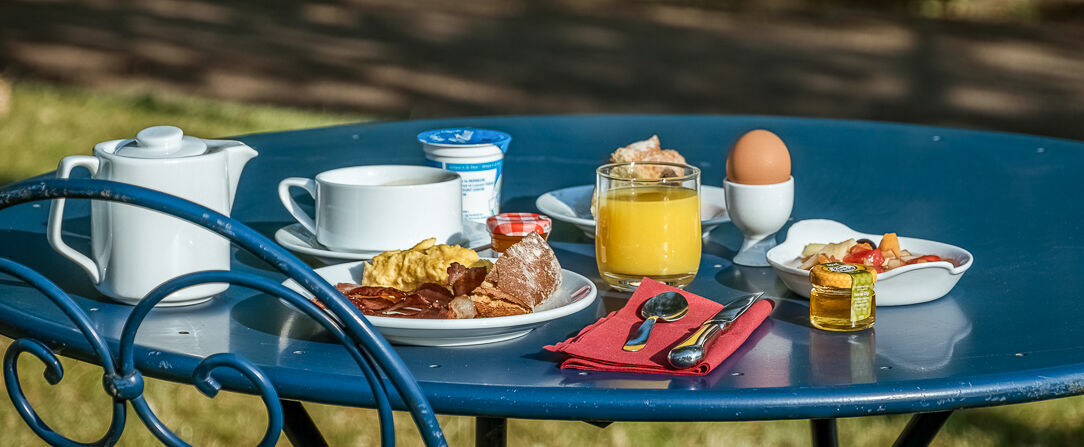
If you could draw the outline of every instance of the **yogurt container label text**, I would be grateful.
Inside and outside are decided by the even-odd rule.
[[[507,133],[484,129],[455,128],[426,131],[418,135],[418,139],[423,145],[427,165],[459,173],[462,179],[463,207],[463,219],[469,221],[484,222],[488,217],[499,213],[500,193],[502,180],[503,158],[511,138]]]

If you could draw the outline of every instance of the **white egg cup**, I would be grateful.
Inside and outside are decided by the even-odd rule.
[[[754,267],[770,267],[766,255],[767,251],[777,245],[773,236],[788,220],[792,210],[794,195],[794,179],[790,176],[787,181],[775,184],[761,185],[751,185],[734,183],[724,179],[724,189],[729,216],[736,227],[744,233],[744,240],[741,247],[732,261],[738,265]]]

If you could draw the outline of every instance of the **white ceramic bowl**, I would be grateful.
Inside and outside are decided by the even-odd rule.
[[[593,239],[595,235],[595,220],[590,211],[594,185],[580,185],[547,192],[536,199],[536,206],[544,214],[556,220],[573,224],[582,230],[586,236]],[[701,185],[700,195],[701,199],[701,226],[703,234],[707,235],[710,231],[722,223],[729,221],[724,191],[721,187]]]
[[[555,319],[567,316],[586,308],[596,300],[597,290],[593,283],[582,275],[563,269],[561,286],[545,302],[529,314],[499,317],[468,319],[420,319],[366,316],[388,341],[397,344],[427,346],[459,346],[490,343],[513,339],[527,334],[533,329]],[[361,283],[365,262],[360,261],[314,269],[316,273],[333,285],[342,282]],[[308,297],[313,296],[305,291],[291,278],[282,284]],[[294,307],[285,301],[279,300],[289,307]],[[586,287],[585,291],[579,290]]]
[[[958,265],[945,261],[906,265],[877,275],[875,289],[877,306],[894,306],[921,303],[941,298],[949,292],[973,263],[973,255],[965,249],[944,243],[900,236],[900,246],[914,254],[926,255],[930,254],[953,259]],[[839,222],[821,219],[798,221],[790,227],[785,242],[768,251],[767,259],[788,288],[798,294],[808,298],[811,287],[808,277],[809,272],[798,268],[802,250],[808,243],[836,243],[852,238],[857,239],[866,238],[878,242],[883,235],[858,232]]]

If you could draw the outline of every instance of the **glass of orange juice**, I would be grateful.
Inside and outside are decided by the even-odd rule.
[[[702,248],[699,204],[700,170],[690,165],[658,162],[630,162],[603,165],[597,169],[596,196],[596,258],[601,277],[613,288],[625,291],[633,291],[645,276],[676,287],[683,287],[691,283],[698,270]]]

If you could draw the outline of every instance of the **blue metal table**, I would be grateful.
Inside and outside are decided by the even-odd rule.
[[[433,127],[470,126],[500,129],[514,136],[506,160],[502,210],[533,211],[536,196],[552,189],[594,182],[594,170],[614,148],[658,133],[665,147],[676,148],[703,171],[703,184],[721,185],[728,145],[747,129],[766,128],[779,134],[790,148],[796,187],[793,219],[832,218],[861,231],[896,233],[960,245],[975,254],[975,264],[948,296],[926,304],[880,309],[874,331],[838,335],[809,328],[806,301],[786,291],[771,269],[738,267],[729,262],[742,236],[728,223],[708,236],[699,274],[688,290],[721,301],[758,289],[780,298],[772,315],[731,358],[708,376],[683,377],[560,370],[557,356],[540,347],[562,340],[622,303],[628,295],[605,290],[598,305],[507,342],[459,348],[396,347],[438,413],[478,416],[482,431],[500,436],[504,417],[601,421],[709,421],[813,419],[814,441],[834,442],[834,418],[895,413],[923,413],[911,421],[904,442],[929,442],[952,410],[1084,394],[1084,303],[1076,286],[1084,277],[1084,265],[1075,256],[1084,245],[1084,209],[1072,198],[1084,185],[1077,171],[1084,165],[1084,143],[1012,134],[880,123],[762,117],[686,116],[558,116],[474,118],[365,124],[240,137],[259,151],[241,180],[232,216],[268,235],[291,221],[275,195],[277,182],[286,176],[310,176],[327,169],[358,164],[421,163],[424,157],[413,135]],[[268,296],[235,286],[207,304],[151,312],[139,333],[134,361],[145,375],[186,382],[199,360],[219,352],[238,353],[266,372],[283,399],[373,407],[373,395],[346,351],[315,323]],[[48,205],[41,201],[0,211],[0,255],[30,266],[69,291],[113,347],[131,308],[100,297],[78,267],[51,251],[44,234]],[[93,361],[90,345],[56,307],[21,283],[0,278],[0,332],[11,337],[32,336],[62,349],[64,355]],[[557,223],[550,239],[563,266],[598,280],[592,243],[571,226]],[[72,233],[89,235],[89,205],[70,200],[65,227]],[[237,251],[232,268],[277,279],[282,276],[251,256]],[[224,387],[251,392],[246,380],[227,375]]]

